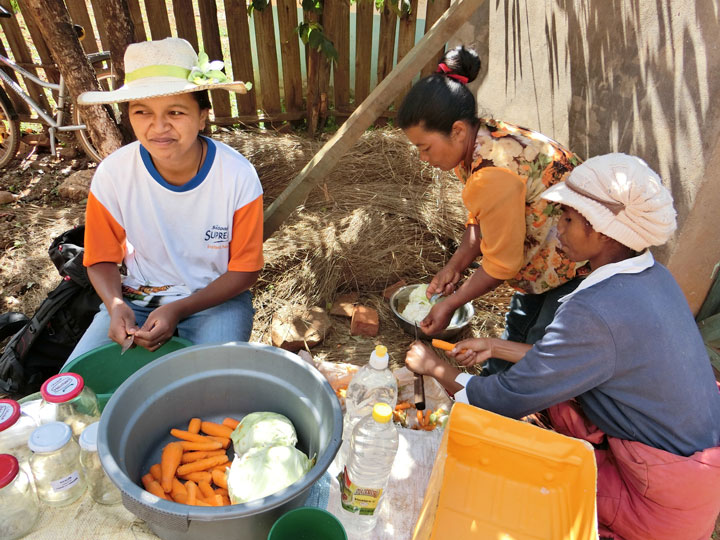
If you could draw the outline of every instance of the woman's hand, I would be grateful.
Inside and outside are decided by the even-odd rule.
[[[426,335],[434,335],[445,329],[449,324],[455,310],[456,309],[448,299],[443,299],[434,305],[428,314],[420,323],[420,327]]]
[[[143,347],[152,352],[172,338],[180,318],[178,311],[173,302],[160,306],[151,312],[142,328],[135,332],[135,339],[134,343]]]
[[[460,366],[468,367],[486,362],[489,358],[493,357],[492,338],[476,338],[474,339],[469,339],[458,342],[453,349],[448,354],[454,358]]]
[[[427,375],[434,376],[434,369],[445,362],[436,354],[432,348],[421,342],[416,340],[412,344],[410,348],[406,354],[405,363],[408,369],[414,373],[422,375]]]
[[[440,294],[444,296],[448,296],[454,292],[457,284],[461,277],[461,273],[457,271],[454,267],[448,264],[439,271],[433,278],[427,288],[426,295],[428,299],[435,294]]]
[[[124,301],[120,300],[113,305],[110,314],[110,324],[108,332],[108,337],[118,344],[123,345],[128,335],[134,334],[138,329],[134,312]]]

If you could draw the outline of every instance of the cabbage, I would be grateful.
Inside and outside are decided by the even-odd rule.
[[[270,446],[272,447],[253,448],[233,460],[227,477],[228,491],[231,503],[243,503],[268,496],[294,483],[301,478],[312,468],[314,461],[309,459],[304,453],[292,446]]]
[[[236,455],[241,456],[250,449],[274,446],[294,446],[297,442],[296,430],[290,420],[283,415],[272,412],[256,412],[246,415],[231,434]]]
[[[411,322],[419,323],[428,315],[435,302],[431,302],[426,296],[426,292],[428,285],[420,285],[411,292],[408,298],[408,303],[404,310],[400,313],[402,317]]]

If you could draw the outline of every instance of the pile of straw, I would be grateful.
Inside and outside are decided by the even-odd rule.
[[[396,364],[400,363],[413,337],[405,334],[395,322],[382,294],[385,288],[401,279],[409,283],[427,283],[452,255],[462,235],[465,216],[460,195],[462,186],[451,173],[442,173],[423,164],[401,131],[385,129],[366,133],[318,188],[312,191],[305,202],[265,244],[265,268],[254,291],[256,314],[252,340],[270,343],[270,326],[273,313],[285,305],[296,305],[330,307],[339,294],[358,291],[361,303],[373,307],[380,312],[380,334],[375,338],[351,337],[349,330],[349,320],[333,316],[333,327],[323,343],[311,351],[317,357],[327,360],[363,362],[376,342],[387,345]],[[264,188],[266,205],[270,203],[313,156],[322,143],[287,135],[280,136],[242,132],[215,136],[244,153],[256,168]],[[477,314],[467,335],[498,335],[503,325],[502,318],[510,293],[506,288],[475,303]]]

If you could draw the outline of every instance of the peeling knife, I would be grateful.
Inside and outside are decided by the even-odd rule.
[[[414,400],[415,406],[417,410],[421,411],[425,409],[425,398],[424,381],[423,376],[419,374],[415,374],[414,385]],[[415,321],[414,325],[415,335],[415,340],[418,341],[418,331],[417,324]]]
[[[124,354],[131,348],[134,342],[134,334],[130,335],[128,335],[123,342],[120,355],[122,356]]]

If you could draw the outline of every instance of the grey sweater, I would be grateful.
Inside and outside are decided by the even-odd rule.
[[[668,270],[657,262],[651,267],[637,274],[617,274],[577,293],[561,305],[543,337],[519,362],[506,372],[486,377],[473,377],[465,386],[470,404],[510,417],[518,418],[575,397],[591,421],[610,436],[636,441],[685,457],[720,443],[720,396],[704,345],[683,293]]]

